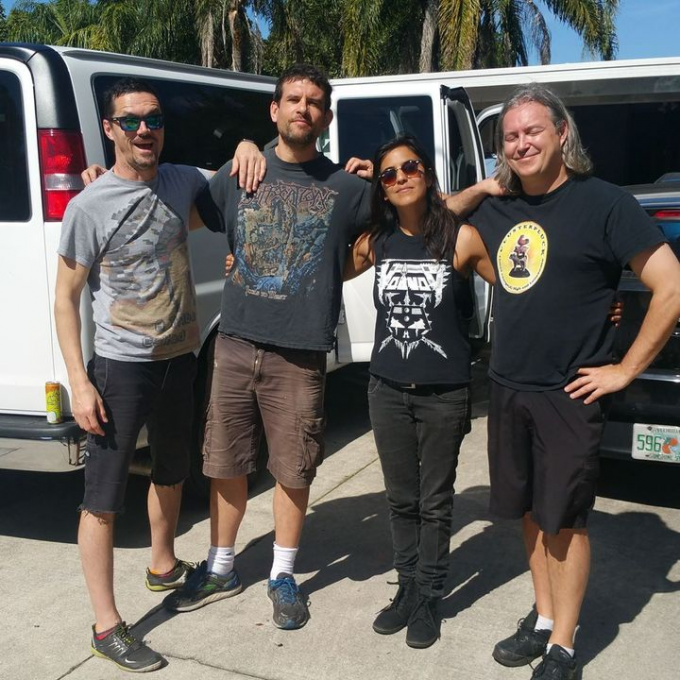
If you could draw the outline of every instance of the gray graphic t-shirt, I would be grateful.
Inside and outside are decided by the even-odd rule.
[[[90,269],[88,282],[92,296],[95,326],[95,352],[101,356],[122,361],[146,361],[168,359],[193,350],[199,346],[199,330],[196,317],[196,303],[187,242],[189,214],[196,195],[208,182],[202,171],[193,167],[165,164],[159,167],[157,176],[150,182],[125,180],[109,172],[87,188],[69,203],[64,219],[58,253]]]

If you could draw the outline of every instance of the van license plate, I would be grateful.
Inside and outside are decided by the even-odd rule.
[[[633,428],[632,455],[634,459],[650,460],[673,463],[680,463],[680,427],[644,424],[635,424]]]

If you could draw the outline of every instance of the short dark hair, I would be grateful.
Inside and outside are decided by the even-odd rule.
[[[104,118],[108,119],[113,115],[115,108],[114,102],[117,98],[127,94],[144,92],[152,94],[160,101],[157,91],[150,83],[144,80],[140,79],[126,77],[115,81],[105,92],[103,98],[103,108]]]
[[[302,80],[308,80],[324,91],[324,111],[330,110],[331,102],[332,87],[325,73],[310,64],[305,64],[301,63],[288,68],[282,73],[277,81],[274,93],[273,100],[278,104],[281,100],[283,92],[283,85],[288,82],[292,82]]]

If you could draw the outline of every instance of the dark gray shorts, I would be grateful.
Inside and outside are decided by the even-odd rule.
[[[204,442],[204,475],[213,478],[231,478],[243,476],[255,470],[258,449],[263,428],[269,451],[268,469],[279,483],[292,488],[305,488],[311,484],[324,455],[324,415],[323,404],[326,369],[326,356],[324,352],[275,347],[220,334],[216,338],[214,367]]]
[[[527,511],[543,531],[555,535],[563,528],[585,528],[589,511],[594,505],[599,466],[599,447],[604,423],[603,408],[600,401],[587,405],[580,399],[573,399],[561,389],[542,392],[516,391],[491,380],[488,422],[488,441],[491,491],[490,510],[504,518],[521,518]]]
[[[102,397],[109,422],[103,425],[105,436],[88,435],[85,463],[85,492],[81,510],[106,513],[122,511],[130,463],[134,454],[140,430],[146,423],[152,460],[152,480],[155,484],[170,486],[181,482],[188,476],[189,468],[193,407],[193,386],[196,370],[196,358],[191,352],[168,360],[145,362],[125,362],[101,357],[95,354],[88,366],[88,373],[91,381]]]

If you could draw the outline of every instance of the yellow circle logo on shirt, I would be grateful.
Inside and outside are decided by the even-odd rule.
[[[501,242],[497,254],[497,265],[500,282],[505,290],[513,294],[521,294],[530,288],[538,281],[544,270],[547,257],[548,247],[547,237],[543,229],[536,222],[528,221],[519,223],[511,229]]]

